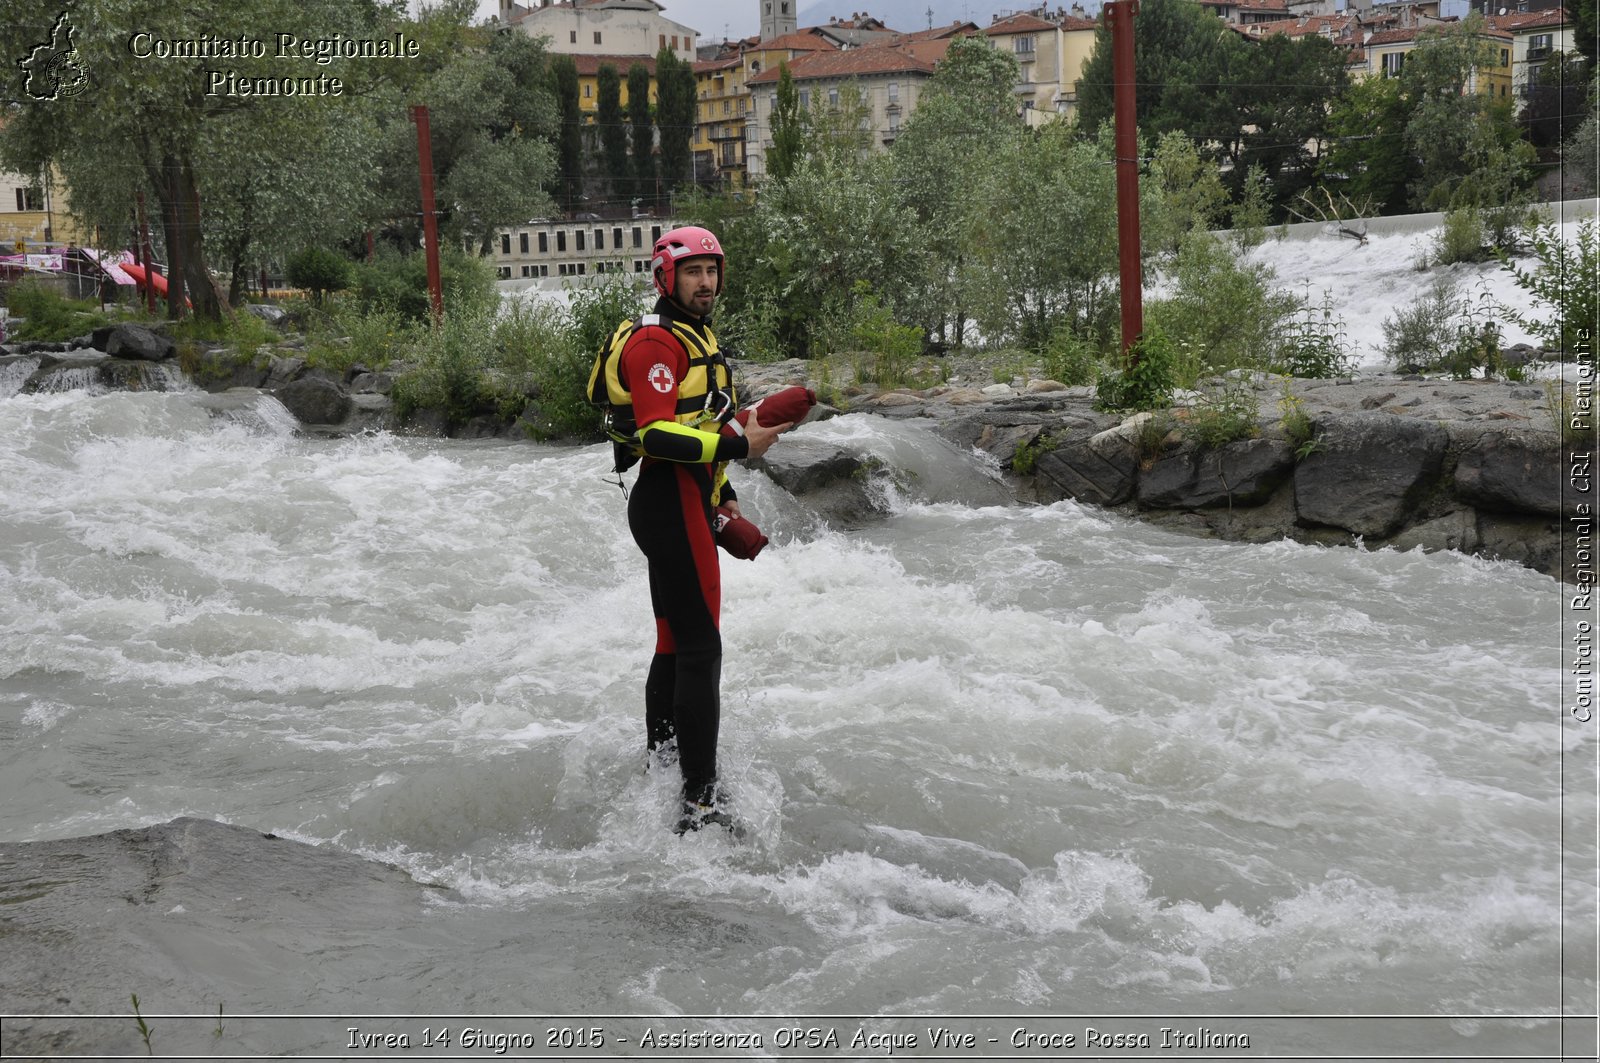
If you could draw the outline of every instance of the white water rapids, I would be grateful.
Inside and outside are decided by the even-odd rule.
[[[918,501],[917,480],[987,484],[988,472],[917,426],[853,415],[798,430],[924,463],[889,518],[862,531],[831,530],[759,473],[735,471],[742,501],[774,542],[753,564],[724,558],[723,773],[750,838],[673,837],[673,772],[645,769],[641,693],[653,633],[642,566],[606,472],[608,450],[394,438],[305,439],[270,419],[212,420],[193,393],[15,395],[0,406],[0,842],[54,840],[192,816],[254,827],[396,865],[446,889],[423,922],[329,946],[313,977],[275,970],[266,949],[242,948],[228,1011],[701,1015],[1455,1015],[1449,1025],[1350,1033],[1368,1058],[1453,1036],[1471,1054],[1551,1043],[1553,1022],[1473,1023],[1459,1016],[1593,1014],[1596,736],[1563,716],[1562,587],[1545,575],[1472,557],[1199,541],[1074,505],[978,507]],[[1254,1055],[1318,1048],[1318,1032],[1289,1033]],[[205,1011],[216,1001],[163,999],[167,1011]]]

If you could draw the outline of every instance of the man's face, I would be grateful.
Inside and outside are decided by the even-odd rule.
[[[719,280],[719,266],[716,257],[700,256],[677,262],[675,269],[675,299],[685,309],[698,317],[705,317],[710,314],[717,292]]]

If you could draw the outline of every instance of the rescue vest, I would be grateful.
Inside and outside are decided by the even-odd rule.
[[[643,457],[629,384],[622,376],[622,354],[631,337],[644,326],[666,327],[682,345],[688,357],[687,369],[678,385],[674,420],[681,424],[717,432],[737,412],[738,402],[729,366],[709,328],[701,335],[684,323],[648,313],[636,321],[623,321],[597,356],[591,370],[587,390],[587,400],[602,411],[602,429],[614,443],[615,472],[623,472]]]

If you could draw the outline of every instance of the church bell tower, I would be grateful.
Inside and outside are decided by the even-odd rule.
[[[795,32],[797,28],[797,15],[796,6],[799,0],[756,0],[761,5],[760,36],[762,40],[769,40]]]

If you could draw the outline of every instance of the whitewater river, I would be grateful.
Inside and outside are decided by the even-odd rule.
[[[294,436],[267,399],[253,415],[213,420],[194,394],[78,393],[0,399],[0,843],[64,839],[191,816],[254,828],[396,866],[437,889],[420,914],[349,913],[364,929],[326,945],[310,970],[282,965],[258,936],[239,940],[225,994],[228,1013],[604,1016],[613,1054],[667,1057],[636,1042],[653,1015],[664,1032],[756,1029],[765,1055],[784,1056],[777,1015],[848,1038],[914,1029],[926,1055],[928,1016],[956,1016],[990,1054],[1174,1058],[1183,1048],[1087,1050],[1086,1030],[1243,1032],[1255,1058],[1332,1051],[1373,1058],[1554,1058],[1563,1016],[1595,1011],[1595,735],[1563,715],[1562,588],[1537,572],[1465,556],[1204,542],[1076,506],[968,505],[928,498],[988,497],[992,473],[917,426],[854,415],[800,429],[910,466],[889,518],[860,530],[831,529],[760,473],[735,473],[743,503],[774,541],[754,563],[724,559],[724,776],[749,836],[673,836],[675,772],[644,759],[641,690],[653,635],[648,599],[605,448]],[[152,976],[145,1007],[203,1014],[220,1001],[181,998]],[[1020,1028],[1073,1036],[1075,1045],[1012,1047]]]

